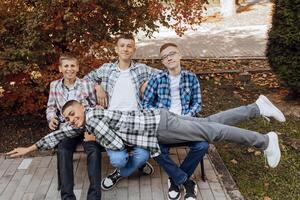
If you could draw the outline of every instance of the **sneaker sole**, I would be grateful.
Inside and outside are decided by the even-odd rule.
[[[101,182],[101,188],[103,191],[107,191],[113,189],[115,186],[116,188],[117,183],[123,178],[119,178],[121,179],[118,179],[114,185],[112,187],[108,188],[104,188],[103,186],[104,178]]]
[[[175,199],[176,198],[169,198],[169,197],[168,195],[168,200],[179,200],[181,197],[181,193],[179,193],[179,197]]]
[[[278,120],[280,122],[285,122],[286,120],[284,114],[271,102],[268,98],[263,95],[260,96],[260,97],[262,100],[276,111],[279,116],[280,114],[280,118],[283,118],[281,119],[275,119]]]
[[[271,132],[270,135],[271,136],[270,139],[271,139],[277,143],[278,145],[279,151],[277,159],[279,161],[277,162],[272,166],[268,163],[271,168],[273,168],[277,167],[280,161],[281,155],[281,153],[279,145],[278,136],[275,132]]]
[[[146,166],[147,164],[150,169],[151,169],[151,173],[147,174],[149,173],[145,173],[141,170],[140,170],[142,174],[142,175],[147,176],[149,176],[153,174],[154,173],[154,169],[152,165],[148,162],[146,162]]]

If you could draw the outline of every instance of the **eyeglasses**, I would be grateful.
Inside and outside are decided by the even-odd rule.
[[[172,57],[178,53],[179,52],[172,51],[174,52],[171,52],[168,54],[161,57],[162,60],[164,60],[168,58],[168,57]]]

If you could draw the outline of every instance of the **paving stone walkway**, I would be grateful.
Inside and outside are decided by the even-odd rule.
[[[273,4],[268,0],[257,1],[246,0],[249,6],[246,11],[237,13],[235,16],[226,18],[218,17],[216,20],[204,22],[193,30],[187,31],[183,37],[177,36],[174,31],[161,27],[158,33],[154,33],[154,38],[150,39],[146,38],[141,31],[137,36],[138,40],[135,58],[140,59],[159,59],[159,49],[162,44],[168,42],[173,42],[178,44],[181,50],[184,59],[207,58],[260,58],[265,57],[265,53],[267,42],[267,37],[268,31],[271,27],[272,7]]]
[[[56,155],[48,156],[27,158],[7,159],[2,155],[0,158],[0,200],[60,200],[60,194],[57,187]],[[122,179],[114,189],[102,193],[102,199],[107,200],[163,200],[167,199],[167,174],[158,166],[154,160],[150,160],[155,169],[155,173],[150,176],[140,176],[137,172],[129,178]],[[197,182],[198,190],[197,199],[202,200],[228,200],[230,199],[208,155],[204,160],[205,170],[207,179],[204,183],[200,177],[200,164],[196,170],[193,179]],[[75,183],[74,190],[78,200],[82,200],[86,199],[86,194],[88,189],[89,181],[87,176],[86,163],[86,155],[83,153],[76,153],[74,156],[74,165]],[[182,162],[186,155],[187,151],[184,147],[171,149],[171,157],[178,163]],[[104,177],[113,170],[109,164],[107,155],[103,152],[102,167],[102,177]]]

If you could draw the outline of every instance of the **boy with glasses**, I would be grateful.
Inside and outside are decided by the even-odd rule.
[[[191,72],[182,69],[180,63],[181,55],[177,45],[173,43],[166,43],[160,47],[160,53],[163,65],[165,66],[166,70],[151,78],[149,81],[144,94],[143,102],[143,106],[145,109],[158,108],[164,108],[178,115],[187,116],[195,116],[201,109],[201,95],[199,82],[195,74]],[[168,200],[178,200],[181,196],[179,186],[184,185],[186,193],[183,199],[196,199],[197,187],[194,181],[190,180],[191,177],[200,161],[201,161],[208,150],[208,142],[204,141],[198,141],[194,142],[190,142],[185,144],[189,147],[189,151],[186,157],[179,167],[170,157],[169,154],[170,145],[166,144],[159,144],[161,152],[161,154],[154,158],[169,176],[168,183]]]

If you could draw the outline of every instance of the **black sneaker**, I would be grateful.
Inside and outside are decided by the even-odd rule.
[[[148,162],[146,162],[143,166],[139,168],[139,171],[144,175],[152,175],[154,173],[154,169],[152,165]]]
[[[172,180],[169,177],[168,182],[168,199],[171,200],[179,200],[181,196],[180,190],[178,186],[174,184]]]
[[[101,186],[102,190],[105,190],[106,191],[111,189],[116,186],[117,182],[122,178],[118,169],[115,169],[113,173],[110,174],[105,178],[101,181]]]
[[[196,184],[195,182],[191,180],[187,180],[183,185],[184,185],[185,193],[184,200],[196,200],[197,188]]]

